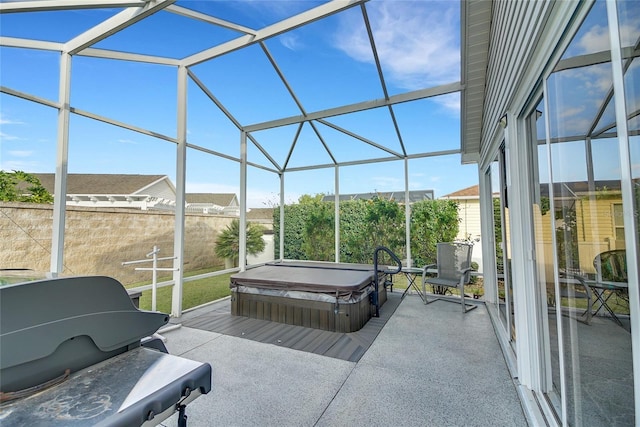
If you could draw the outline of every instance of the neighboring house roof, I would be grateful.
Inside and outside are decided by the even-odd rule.
[[[578,182],[564,182],[554,183],[554,193],[556,197],[571,197],[576,198],[582,195],[591,193],[588,182],[584,181]],[[479,199],[479,186],[475,185],[454,192],[441,197],[441,199]],[[602,180],[594,182],[594,188],[598,191],[620,191],[621,187],[620,181],[612,181]],[[540,193],[542,197],[549,197],[549,186],[544,183],[540,185]],[[499,197],[499,193],[495,192],[492,197]]]
[[[479,185],[474,185],[454,192],[441,197],[441,198],[445,199],[462,198],[468,198],[472,197],[475,198],[479,198]]]
[[[162,210],[171,210],[175,209],[176,189],[167,175],[115,174],[68,174],[66,181],[66,201],[67,205],[97,207],[113,207],[145,210],[149,209]],[[55,174],[39,173],[33,173],[40,181],[44,188],[54,195]]]
[[[229,206],[238,206],[237,196],[233,193],[185,193],[186,202],[189,204],[212,204],[224,207]]]
[[[443,196],[442,195],[441,199],[479,199],[480,198],[479,193],[479,185],[474,185],[454,192]],[[493,198],[499,198],[500,194],[497,192],[493,192]]]
[[[156,183],[166,178],[173,188],[173,185],[166,175],[146,175],[124,174],[67,174],[67,194],[118,194],[122,195],[141,194],[143,190]],[[52,173],[34,173],[33,175],[37,177],[45,188],[51,193],[54,194],[54,185],[55,175]]]
[[[266,220],[273,221],[273,216],[274,208],[252,208],[246,212],[246,218],[249,220]]]
[[[174,209],[176,196],[175,186],[166,175],[114,174],[67,174],[67,203],[89,206],[103,206],[124,207],[146,209]],[[185,197],[188,211],[199,213],[226,213],[239,216],[237,195],[233,193],[187,193]],[[32,173],[50,193],[54,194],[55,175],[47,173]]]
[[[187,211],[194,213],[198,212],[207,214],[211,214],[215,213],[239,216],[239,205],[236,194],[232,193],[186,193],[185,196]]]
[[[387,200],[394,200],[401,204],[405,203],[405,191],[397,191],[395,192],[377,192],[365,193],[343,194],[339,194],[339,200],[344,201],[361,199],[365,200],[369,200],[375,197]],[[409,192],[409,202],[413,203],[424,200],[434,200],[434,190],[413,190]],[[335,197],[334,195],[328,195],[323,197],[323,201],[334,201]]]
[[[555,198],[563,198],[567,197],[576,199],[585,195],[590,195],[592,192],[587,181],[581,181],[577,182],[560,182],[554,183],[553,189]],[[621,181],[605,180],[600,180],[598,181],[594,181],[593,186],[596,192],[614,191],[621,192]],[[549,197],[549,185],[544,183],[540,185],[540,193],[542,197]]]

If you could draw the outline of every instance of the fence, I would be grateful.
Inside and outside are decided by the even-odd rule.
[[[174,215],[170,212],[141,211],[136,209],[75,207],[69,206],[66,212],[64,274],[75,275],[105,275],[115,278],[124,284],[151,280],[150,273],[143,274],[122,266],[122,262],[144,258],[150,247],[174,248]],[[3,237],[3,243],[0,247],[0,268],[26,268],[42,271],[50,271],[50,254],[52,237],[53,205],[0,202],[0,227]],[[185,218],[185,247],[184,260],[185,270],[190,271],[223,265],[224,261],[215,256],[214,249],[216,236],[235,218],[221,215],[187,214]]]

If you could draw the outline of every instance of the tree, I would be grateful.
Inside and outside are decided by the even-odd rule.
[[[335,248],[334,225],[335,221],[334,208],[334,204],[330,202],[324,202],[320,199],[316,199],[305,202],[310,208],[304,226],[303,240],[301,247],[304,252],[306,259],[320,261],[332,261],[334,258]]]
[[[413,203],[411,213],[411,250],[415,265],[424,265],[436,263],[437,259],[437,242],[450,242],[454,240],[458,234],[459,228],[458,203],[452,200],[426,200]]]
[[[42,185],[39,179],[34,175],[21,171],[6,172],[2,170],[0,173],[0,201],[17,202],[44,203],[53,203],[53,197]]]
[[[400,206],[395,200],[386,200],[375,195],[371,200],[354,201],[357,212],[353,212],[355,221],[349,224],[349,219],[345,218],[345,228],[341,227],[341,239],[344,239],[344,258],[346,262],[367,263],[372,263],[374,251],[377,246],[385,246],[395,253],[401,255],[404,251],[404,207]]]
[[[350,263],[372,263],[375,248],[380,245],[385,246],[401,257],[406,254],[405,239],[405,207],[394,200],[386,200],[376,196],[369,200],[358,199],[340,202],[339,218],[340,240],[340,261]],[[334,258],[335,247],[334,230],[335,225],[334,202],[322,202],[322,195],[305,195],[300,197],[298,205],[285,205],[284,243],[285,251],[283,259],[295,259],[330,260]],[[436,243],[453,241],[457,237],[459,227],[458,204],[451,200],[418,201],[412,205],[411,223],[413,264],[419,266],[436,262]],[[280,209],[274,209],[274,229],[276,248],[276,258],[279,258]],[[393,263],[384,259],[384,252],[382,262]]]
[[[305,233],[307,233],[307,224],[310,220],[310,217],[324,196],[322,193],[313,196],[307,194],[300,196],[297,204],[289,204],[284,206],[284,217],[286,223],[284,229],[284,240],[285,244],[284,253],[280,255],[280,208],[275,208],[273,218],[274,230],[275,258],[296,259],[301,260],[308,259],[314,259],[315,254],[308,253],[308,248],[303,247],[305,240]],[[310,221],[320,221],[322,218],[317,218]],[[333,239],[330,245],[333,254]],[[333,230],[330,231],[330,236],[333,236]]]
[[[220,258],[233,260],[233,266],[238,265],[239,250],[240,244],[240,220],[234,219],[220,234],[216,239],[215,254]],[[264,251],[266,244],[262,237],[265,229],[262,225],[254,223],[247,222],[246,235],[246,252],[251,255],[256,255]]]

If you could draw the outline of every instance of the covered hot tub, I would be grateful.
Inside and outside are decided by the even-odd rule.
[[[231,296],[231,314],[236,315],[337,332],[353,332],[362,328],[375,313],[375,305],[371,302],[374,291],[374,269],[373,265],[302,261],[278,261],[232,275],[230,280]],[[383,305],[387,298],[384,282],[384,273],[379,272],[379,304]]]

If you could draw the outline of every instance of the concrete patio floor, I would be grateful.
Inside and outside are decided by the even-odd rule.
[[[419,297],[410,295],[405,298],[367,351],[357,363],[201,330],[184,327],[163,333],[169,353],[212,364],[213,369],[212,392],[198,398],[187,407],[188,425],[195,426],[486,426],[528,426],[514,382],[510,375],[485,306],[463,315],[459,305],[441,301],[425,306]],[[164,422],[163,426],[177,426],[177,420],[175,415]]]

